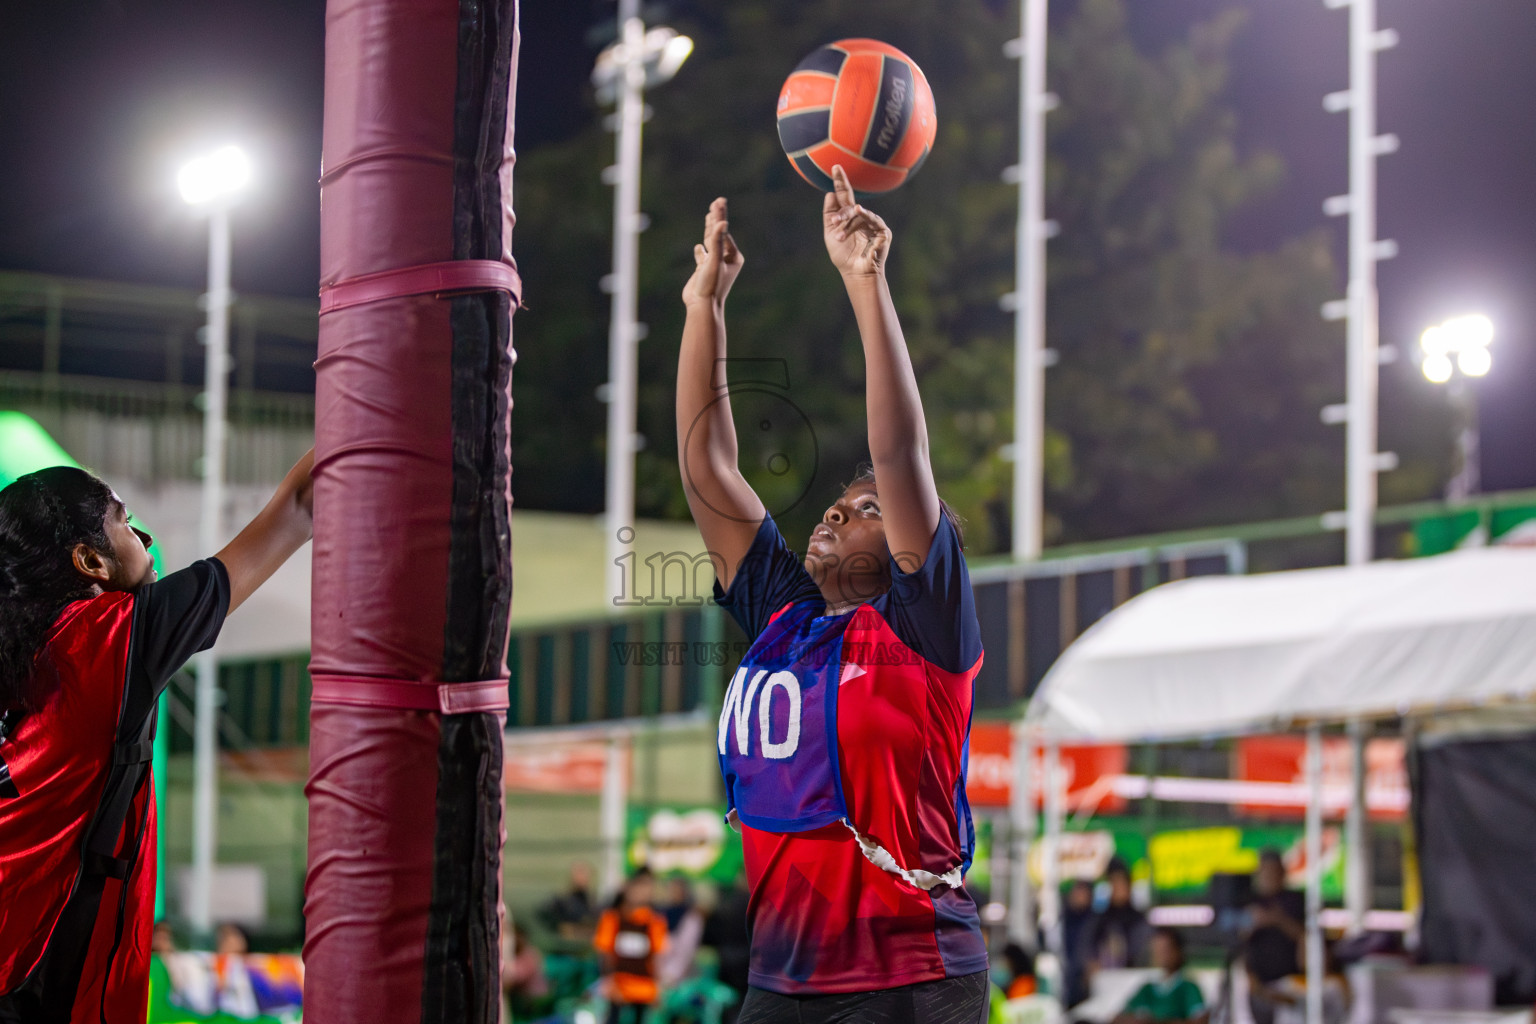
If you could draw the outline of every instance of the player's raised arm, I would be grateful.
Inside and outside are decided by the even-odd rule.
[[[679,467],[691,514],[712,557],[722,587],[728,587],[749,548],[767,511],[738,468],[738,447],[725,380],[726,333],[724,319],[724,300],[744,261],[729,232],[726,200],[720,197],[712,203],[705,222],[704,241],[694,247],[696,267],[682,294],[687,310],[679,357],[676,406]]]
[[[888,547],[904,571],[912,572],[923,564],[938,525],[941,508],[930,465],[928,439],[918,387],[886,279],[886,265],[892,235],[884,221],[858,204],[843,168],[833,168],[834,189],[824,200],[824,238],[831,260],[841,274],[854,309],[865,355],[868,438]]]
[[[233,612],[311,537],[313,532],[313,480],[314,449],[309,449],[290,470],[262,511],[216,555],[227,571],[230,587],[229,611]]]

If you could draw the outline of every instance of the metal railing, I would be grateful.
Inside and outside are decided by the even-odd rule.
[[[27,413],[82,464],[109,478],[151,481],[200,479],[203,425],[199,388],[185,385],[0,370],[0,407]],[[314,402],[311,395],[237,391],[230,394],[226,477],[233,483],[275,483],[314,442]]]

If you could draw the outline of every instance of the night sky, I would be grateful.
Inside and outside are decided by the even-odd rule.
[[[241,140],[259,164],[260,189],[236,214],[235,287],[243,291],[313,296],[317,277],[319,141],[323,60],[322,0],[49,0],[6,4],[0,15],[0,268],[197,287],[204,277],[204,230],[176,197],[172,178],[181,160],[214,142]],[[1402,137],[1402,150],[1380,160],[1379,234],[1399,241],[1403,255],[1380,266],[1383,342],[1410,352],[1422,327],[1459,312],[1485,311],[1497,325],[1494,372],[1481,386],[1485,490],[1536,486],[1536,323],[1536,60],[1536,3],[1531,0],[1379,0],[1379,24],[1399,30],[1403,43],[1380,56],[1378,126]],[[1323,217],[1321,201],[1346,189],[1347,115],[1324,113],[1321,95],[1347,86],[1346,11],[1326,9],[1321,0],[1131,0],[1134,29],[1152,47],[1180,36],[1193,21],[1236,5],[1252,15],[1235,48],[1231,95],[1247,146],[1276,151],[1289,168],[1284,186],[1233,225],[1232,245],[1261,248],[1318,225],[1333,225],[1343,263],[1343,222]],[[585,83],[593,55],[588,30],[613,13],[608,0],[524,0],[517,140],[522,153],[580,129],[593,114]],[[1406,364],[1383,372],[1417,375]],[[687,68],[670,88],[686,88]],[[1057,16],[1072,0],[1056,0]]]

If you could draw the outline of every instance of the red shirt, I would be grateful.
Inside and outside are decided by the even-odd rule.
[[[65,607],[48,638],[47,653],[58,672],[58,684],[41,709],[24,716],[0,749],[16,795],[0,794],[0,994],[19,987],[42,957],[80,870],[83,837],[103,795],[127,688],[139,691],[134,706],[152,707],[156,696],[190,654],[212,644],[228,605],[228,584],[222,565],[209,559],[132,593],[112,592]],[[74,1005],[75,1023],[140,1024],[147,1016],[150,944],[156,884],[156,814],[152,779],[148,778],[135,796],[114,850],[119,858],[138,853],[126,880],[107,879]]]

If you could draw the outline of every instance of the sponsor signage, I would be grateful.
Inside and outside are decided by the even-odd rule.
[[[1246,814],[1300,818],[1305,814],[1305,737],[1282,735],[1239,738],[1234,747],[1234,776],[1245,782],[1285,784],[1291,792],[1276,791],[1275,800],[1248,799],[1238,806]],[[1377,738],[1368,741],[1365,748],[1367,806],[1372,817],[1396,821],[1404,816],[1409,802],[1409,786],[1405,762],[1405,745],[1400,738]],[[1352,779],[1349,740],[1344,737],[1325,737],[1323,744],[1323,806],[1330,816],[1342,815],[1349,802]]]
[[[503,784],[506,792],[558,793],[563,794],[597,794],[602,791],[608,744],[600,741],[572,741],[567,743],[555,743],[531,745],[507,743],[504,748]],[[627,749],[624,753],[626,768],[628,755]]]
[[[1114,792],[1114,779],[1127,771],[1127,749],[1122,744],[1060,746],[1060,762],[1065,778],[1065,809],[1071,813],[1114,813],[1125,809],[1125,800]],[[1010,804],[1013,777],[1012,736],[1010,725],[1005,722],[979,722],[972,725],[967,780],[967,795],[973,807],[1006,807]],[[1044,754],[1037,748],[1033,770],[1037,807],[1043,805]]]

